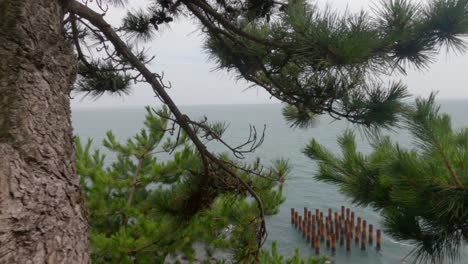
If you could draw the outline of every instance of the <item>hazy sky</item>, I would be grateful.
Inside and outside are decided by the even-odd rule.
[[[183,19],[170,24],[170,28],[163,29],[154,40],[146,45],[156,57],[150,66],[151,70],[159,73],[164,72],[165,80],[171,82],[172,88],[168,91],[178,105],[229,104],[274,103],[278,101],[272,99],[260,88],[252,88],[245,90],[250,85],[243,81],[237,81],[233,75],[222,71],[215,70],[215,64],[208,60],[207,54],[202,50],[203,38],[194,20]],[[433,91],[439,91],[438,98],[452,98],[463,99],[468,97],[468,54],[459,54],[442,52],[437,62],[431,65],[429,69],[423,72],[409,69],[407,76],[400,76],[414,95],[426,95]],[[149,85],[144,84],[134,87],[130,95],[121,97],[105,95],[98,99],[84,98],[77,94],[72,102],[72,108],[85,108],[153,105],[157,102]],[[327,3],[338,10],[346,10],[357,11],[363,8],[367,10],[378,1],[370,0],[331,0],[329,1],[317,1],[321,7]],[[118,24],[125,10],[111,11],[105,18],[109,21]],[[138,6],[150,1],[144,0],[131,0],[133,6]]]

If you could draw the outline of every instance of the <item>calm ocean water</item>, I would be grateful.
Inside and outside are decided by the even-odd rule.
[[[303,155],[301,151],[311,138],[315,138],[322,144],[332,150],[337,151],[336,137],[346,128],[357,129],[345,121],[332,121],[329,117],[323,116],[316,127],[305,130],[291,129],[282,118],[280,105],[225,105],[223,106],[193,106],[181,107],[192,118],[207,116],[209,120],[226,121],[231,125],[225,135],[226,139],[234,144],[243,142],[249,134],[249,124],[256,125],[259,129],[266,125],[266,134],[264,144],[247,158],[259,157],[264,162],[283,157],[289,159],[293,169],[289,179],[285,184],[284,193],[287,199],[282,205],[278,214],[267,219],[269,242],[276,241],[280,252],[284,254],[290,254],[297,246],[302,256],[315,255],[312,250],[301,236],[290,226],[290,208],[298,208],[302,213],[303,207],[325,211],[329,208],[338,211],[341,205],[353,208],[357,215],[374,224],[374,229],[380,227],[378,213],[368,208],[360,208],[352,205],[348,199],[339,193],[334,186],[313,180],[313,174],[317,167],[315,163]],[[118,138],[125,139],[139,131],[142,126],[145,110],[141,108],[125,108],[90,110],[73,110],[73,117],[74,133],[83,138],[93,138],[96,146],[100,144],[107,130],[112,130]],[[381,263],[389,264],[402,263],[403,259],[412,248],[410,243],[397,242],[383,234],[382,250],[378,252],[372,248],[362,251],[355,249],[348,255],[344,249],[338,247],[337,253],[333,258],[336,263],[376,264]],[[452,115],[452,122],[455,127],[468,127],[468,101],[439,101],[442,105],[442,111]],[[410,144],[409,137],[402,132],[391,135],[405,146]],[[370,150],[368,145],[362,140],[360,146],[361,151],[366,152]],[[459,263],[468,263],[468,255],[466,251]],[[211,146],[216,150],[222,151],[223,147]],[[322,253],[328,253],[323,247]]]

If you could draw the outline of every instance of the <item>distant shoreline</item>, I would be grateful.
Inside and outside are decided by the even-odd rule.
[[[280,102],[274,102],[270,103],[243,103],[221,104],[215,104],[217,103],[209,104],[184,104],[178,105],[182,108],[188,108],[209,107],[213,107],[236,106],[270,106],[277,105],[279,106],[283,104]],[[130,109],[142,109],[147,105],[141,104],[143,105],[135,105],[117,104],[119,105],[103,106],[75,106],[70,107],[74,111],[100,110]],[[468,101],[468,98],[440,98],[435,101],[439,103],[450,102],[464,102]],[[159,107],[163,105],[159,102],[155,101],[155,105],[149,105],[152,107]],[[413,98],[406,100],[406,101],[410,102],[415,98],[411,97]]]

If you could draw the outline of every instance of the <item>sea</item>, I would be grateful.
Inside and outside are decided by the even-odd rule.
[[[224,135],[226,141],[234,145],[244,142],[249,136],[250,126],[255,126],[259,132],[265,127],[265,136],[263,144],[253,153],[246,156],[246,161],[258,158],[266,164],[275,159],[283,158],[289,160],[292,170],[284,186],[284,193],[286,200],[281,206],[278,214],[267,218],[268,238],[266,248],[275,240],[280,254],[291,255],[297,247],[302,257],[315,256],[315,252],[296,229],[292,228],[290,214],[292,207],[302,213],[304,207],[314,211],[318,209],[325,212],[330,208],[334,211],[339,211],[342,205],[350,209],[358,216],[374,225],[374,230],[381,227],[380,213],[370,208],[356,206],[346,197],[339,192],[335,186],[315,180],[313,176],[317,169],[317,164],[305,156],[302,151],[312,138],[334,152],[339,153],[336,138],[346,129],[354,130],[358,138],[358,149],[367,154],[371,149],[361,128],[343,120],[335,120],[327,116],[320,116],[315,126],[305,129],[291,128],[281,114],[282,105],[278,104],[263,104],[261,105],[226,105],[182,106],[181,110],[193,119],[206,117],[211,121],[224,121],[230,125]],[[74,109],[71,114],[75,134],[83,139],[92,138],[95,148],[99,148],[107,131],[112,130],[118,139],[123,140],[137,133],[143,126],[145,108],[120,108],[90,109]],[[330,256],[335,263],[370,264],[386,264],[411,263],[411,259],[407,257],[413,248],[411,241],[397,241],[384,233],[382,235],[382,247],[380,251],[369,245],[366,251],[362,251],[354,243],[351,252],[347,253],[345,249],[338,246],[334,256],[322,245],[321,253]],[[468,100],[440,100],[441,111],[451,115],[453,126],[460,129],[468,127]],[[410,148],[413,141],[406,131],[398,130],[386,132],[403,146]],[[464,245],[461,258],[457,263],[468,263],[468,249]],[[211,149],[218,152],[228,151],[220,144],[210,144]]]

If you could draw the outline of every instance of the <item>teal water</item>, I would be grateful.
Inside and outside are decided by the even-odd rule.
[[[325,211],[330,208],[337,212],[342,205],[352,208],[357,215],[374,224],[374,229],[379,228],[379,213],[370,209],[353,206],[347,198],[340,194],[334,186],[313,180],[313,175],[317,167],[315,163],[304,156],[301,151],[311,138],[315,138],[322,144],[334,151],[338,151],[336,137],[347,128],[356,129],[356,127],[344,121],[334,121],[326,116],[321,117],[316,127],[305,130],[291,129],[281,117],[281,105],[225,105],[221,106],[192,106],[182,107],[183,111],[192,118],[206,116],[213,121],[227,121],[230,125],[225,135],[227,141],[233,144],[240,143],[248,137],[250,124],[261,128],[266,124],[266,133],[263,145],[247,158],[259,157],[264,162],[283,157],[289,159],[293,169],[289,179],[285,184],[284,193],[287,199],[282,205],[278,214],[267,219],[268,241],[277,241],[279,251],[284,254],[289,254],[298,247],[302,256],[316,255],[299,233],[292,228],[290,222],[290,208],[297,208],[301,213],[304,206],[312,210],[316,208]],[[72,115],[75,134],[83,138],[92,137],[97,146],[101,142],[107,130],[112,130],[118,138],[125,139],[139,131],[143,123],[145,111],[143,108],[124,108],[89,110],[74,110]],[[354,248],[349,255],[344,249],[338,247],[337,253],[333,258],[336,263],[375,264],[383,264],[404,263],[403,259],[412,249],[410,242],[396,242],[383,233],[382,240],[382,250],[378,252],[374,248],[369,248],[364,252]],[[459,101],[441,101],[442,111],[451,114],[454,127],[468,127],[468,101]],[[411,142],[407,134],[400,132],[396,132],[391,135],[404,146],[410,146]],[[364,139],[361,139],[360,150],[367,153],[370,149]],[[459,263],[468,263],[468,255],[465,251]],[[211,146],[214,150],[223,151],[222,146]],[[322,253],[328,253],[322,246]]]

